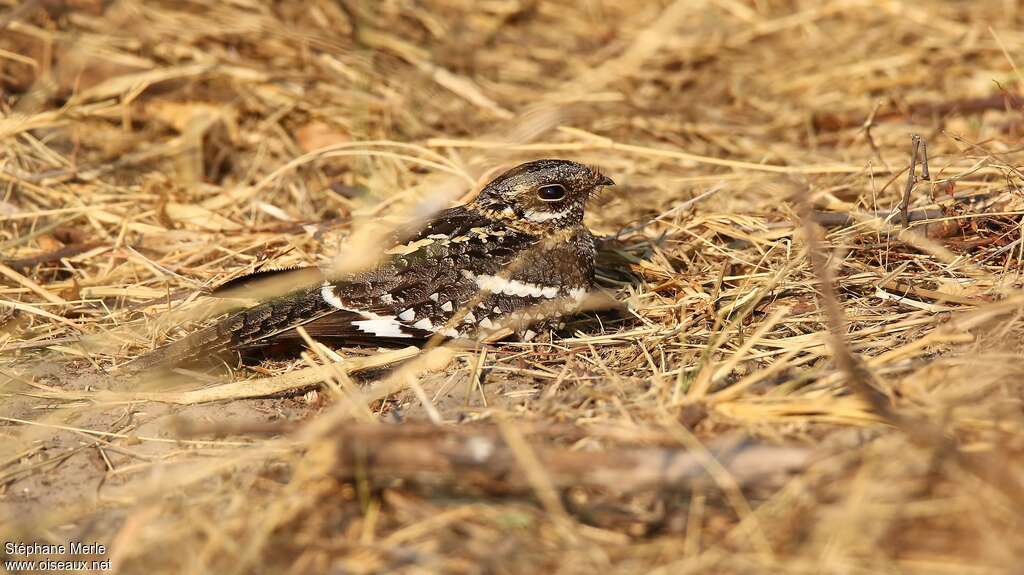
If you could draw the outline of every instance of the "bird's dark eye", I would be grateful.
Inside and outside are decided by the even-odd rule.
[[[544,201],[557,201],[563,199],[566,195],[566,188],[560,184],[550,184],[542,186],[536,191],[539,198]]]

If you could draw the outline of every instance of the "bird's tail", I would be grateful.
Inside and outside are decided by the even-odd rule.
[[[246,345],[275,335],[322,316],[332,309],[324,303],[318,289],[306,289],[273,299],[250,308],[235,312],[213,325],[190,334],[183,338],[158,348],[131,361],[123,366],[123,370],[134,372],[203,360],[233,348]]]

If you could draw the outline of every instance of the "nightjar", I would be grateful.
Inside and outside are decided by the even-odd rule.
[[[240,278],[244,281],[274,275],[289,281],[292,291],[231,315],[213,325],[142,356],[129,364],[136,369],[195,359],[223,350],[247,348],[298,337],[294,328],[301,326],[313,337],[337,341],[421,341],[437,334],[444,337],[482,339],[501,330],[517,332],[523,340],[531,340],[546,323],[574,310],[593,286],[595,249],[593,236],[583,223],[585,204],[598,190],[615,183],[595,169],[572,161],[545,159],[521,164],[490,181],[471,203],[437,212],[414,234],[399,237],[373,269],[338,278],[316,268],[274,270]]]

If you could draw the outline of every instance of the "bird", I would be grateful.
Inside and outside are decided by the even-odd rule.
[[[613,181],[594,167],[563,159],[542,159],[523,163],[496,176],[468,203],[439,211],[427,219],[413,234],[394,233],[389,247],[372,269],[341,275],[315,267],[271,270],[237,278],[221,288],[237,289],[262,279],[282,280],[293,288],[254,306],[232,313],[214,324],[140,356],[126,365],[133,370],[190,362],[219,352],[265,346],[284,340],[301,341],[296,328],[301,325],[311,337],[345,341],[428,341],[431,337],[478,340],[509,329],[528,342],[554,321],[575,310],[594,287],[595,237],[583,222],[587,202]]]

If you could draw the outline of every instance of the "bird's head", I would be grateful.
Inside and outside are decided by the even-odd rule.
[[[604,186],[614,185],[613,181],[595,169],[576,162],[554,159],[544,159],[524,163],[501,174],[485,186],[474,202],[475,206],[505,220],[523,222],[533,228],[557,230],[577,226],[582,223],[585,203]]]

